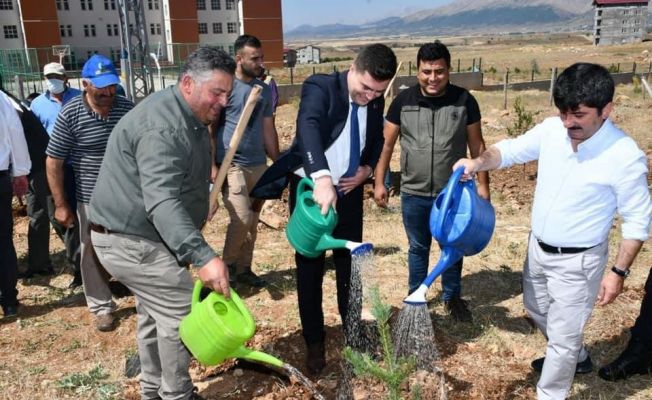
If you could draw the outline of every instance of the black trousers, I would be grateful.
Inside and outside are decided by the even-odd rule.
[[[634,325],[631,329],[631,337],[637,339],[644,343],[647,343],[647,347],[652,350],[652,269],[651,267],[645,286],[645,294],[643,298],[639,315]]]
[[[79,271],[81,253],[80,246],[79,224],[75,213],[74,227],[70,229],[64,227],[57,222],[54,217],[55,206],[48,186],[45,170],[29,174],[29,189],[26,197],[27,203],[27,213],[29,217],[28,238],[28,269],[35,272],[47,270],[51,265],[49,248],[50,230],[50,223],[66,247],[66,257],[69,263],[73,265],[74,271]]]
[[[13,223],[12,204],[13,190],[10,176],[3,170],[0,174],[0,304],[3,308],[9,306],[14,306],[17,302],[17,291],[16,287],[17,281],[17,260],[15,248],[13,242]]]
[[[303,336],[308,345],[321,342],[325,340],[324,321],[324,316],[322,307],[323,291],[322,287],[325,270],[325,254],[315,258],[309,258],[295,252],[295,260],[297,267],[297,290],[299,307]],[[338,223],[333,232],[333,237],[359,242],[362,240],[363,215],[363,187],[362,185],[345,195],[337,199],[336,209],[338,216]],[[346,319],[349,301],[351,270],[351,255],[348,249],[333,250],[333,258],[335,266],[338,308],[343,324]],[[290,184],[290,212],[292,213],[295,205],[297,185],[300,179],[298,176],[293,175]]]

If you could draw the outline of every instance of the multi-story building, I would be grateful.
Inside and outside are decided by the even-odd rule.
[[[233,54],[233,43],[238,34],[249,33],[259,37],[263,43],[267,66],[272,67],[281,67],[283,63],[282,45],[283,41],[282,26],[281,0],[137,0],[143,5],[145,21],[144,28],[151,52],[157,54],[160,60],[176,62],[182,61],[186,54],[198,45],[216,45]],[[70,55],[65,61],[76,66],[97,51],[118,61],[121,47],[119,9],[119,0],[0,0],[0,24],[3,30],[0,37],[0,49],[36,49],[38,62],[42,63],[53,60],[52,46],[70,45]],[[129,29],[135,29],[132,22]]]
[[[301,64],[320,64],[320,49],[317,47],[311,45],[307,45],[307,46],[297,49],[297,61]]]
[[[595,9],[594,28],[594,45],[619,44],[626,43],[641,42],[646,32],[646,23],[649,0],[594,0],[593,3]]]

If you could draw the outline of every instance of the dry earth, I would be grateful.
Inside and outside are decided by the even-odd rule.
[[[431,288],[428,297],[449,398],[455,400],[478,399],[534,399],[537,375],[530,370],[530,361],[543,355],[545,340],[530,324],[523,311],[520,280],[529,225],[530,204],[536,179],[536,165],[528,164],[492,174],[492,198],[497,214],[497,227],[492,241],[482,253],[466,260],[463,277],[463,295],[469,301],[474,317],[473,323],[456,323],[446,316],[438,299],[440,288],[438,282]],[[54,277],[19,281],[19,299],[23,305],[18,319],[0,319],[0,399],[139,399],[137,380],[124,375],[126,358],[135,352],[135,330],[136,318],[133,297],[119,297],[119,326],[114,332],[100,333],[93,329],[92,320],[85,307],[83,294],[65,289],[71,277],[63,259],[61,242],[52,234],[51,239],[54,266],[62,273]],[[256,271],[270,283],[262,290],[238,290],[257,321],[257,332],[249,343],[250,347],[271,353],[304,371],[304,348],[298,316],[293,255],[282,229],[276,230],[261,224],[254,258]],[[375,244],[375,270],[370,280],[379,285],[386,302],[398,310],[406,293],[407,273],[407,242],[401,222],[399,198],[391,197],[389,210],[378,209],[370,199],[365,202],[365,239]],[[209,399],[306,399],[310,397],[306,390],[272,369],[241,361],[229,361],[211,369],[193,365],[192,374],[201,394]],[[585,339],[595,363],[602,365],[620,353],[628,338],[627,330],[637,315],[652,257],[647,243],[636,261],[623,293],[612,305],[596,309],[586,330]],[[327,326],[327,369],[314,380],[327,398],[334,398],[342,374],[341,362],[342,333],[335,300],[334,271],[326,272],[324,308]],[[652,152],[649,128],[652,124],[652,101],[629,85],[618,87],[615,121],[632,135],[646,153]],[[575,378],[570,399],[652,399],[651,376],[639,376],[620,383],[606,383],[594,373]],[[484,135],[489,144],[503,138],[514,117],[512,112],[502,110],[502,93],[477,92],[476,96],[482,108]],[[510,105],[519,95],[538,121],[553,112],[545,92],[510,93]],[[287,146],[293,137],[296,106],[296,102],[279,108],[277,123],[283,145]],[[365,378],[354,382],[355,399],[386,399],[384,385]],[[217,249],[222,248],[227,221],[226,214],[222,208],[207,230],[208,241]],[[26,217],[16,217],[15,238],[21,270],[26,264]],[[410,389],[417,383],[424,386],[423,399],[436,398],[434,385],[420,372],[410,377]],[[284,200],[271,203],[271,211],[285,217],[287,205]],[[612,258],[619,235],[616,221],[611,236],[611,254]],[[398,170],[398,150],[393,159],[393,168]],[[437,259],[438,250],[432,249],[431,264]]]

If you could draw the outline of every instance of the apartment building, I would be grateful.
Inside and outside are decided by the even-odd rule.
[[[595,9],[594,28],[594,45],[602,45],[641,42],[646,32],[646,23],[649,0],[594,0],[593,3]]]
[[[282,26],[281,0],[138,0],[144,7],[145,29],[151,53],[157,54],[161,61],[179,62],[198,45],[216,45],[233,54],[233,43],[237,36],[245,32],[258,36],[263,42],[266,60],[270,67],[281,67],[283,62],[282,45],[283,41]],[[0,49],[37,49],[38,62],[42,63],[52,59],[52,46],[69,45],[71,54],[65,61],[72,64],[81,63],[94,53],[99,52],[119,61],[121,44],[118,0],[0,0],[0,24],[3,30],[0,37]],[[130,12],[130,28],[133,29],[133,12]]]

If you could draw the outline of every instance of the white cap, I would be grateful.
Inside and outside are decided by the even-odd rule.
[[[65,75],[65,69],[62,64],[55,62],[51,62],[53,63],[49,63],[44,66],[43,74],[47,76],[47,75],[52,74],[61,75]]]

